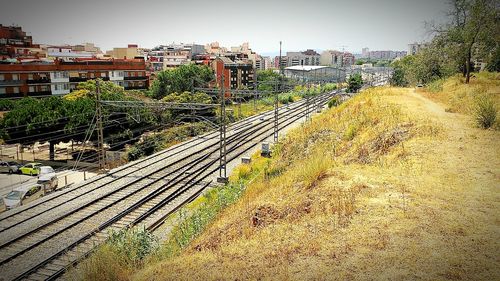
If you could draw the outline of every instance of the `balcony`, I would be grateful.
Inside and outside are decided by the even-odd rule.
[[[23,84],[23,80],[2,80],[1,82],[0,80],[0,85],[4,86],[8,86],[12,85],[13,86],[17,86]]]
[[[84,82],[92,78],[75,77],[70,77],[69,80],[71,82]]]
[[[51,82],[50,78],[39,78],[35,79],[30,79],[26,80],[27,84],[44,84],[51,83]]]
[[[145,76],[131,76],[127,77],[124,77],[124,80],[145,80],[148,78]]]
[[[44,96],[48,96],[52,94],[50,90],[45,90],[47,91],[29,92],[27,96],[35,97]]]

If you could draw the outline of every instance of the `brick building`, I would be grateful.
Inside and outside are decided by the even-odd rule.
[[[21,27],[13,26],[4,26],[0,24],[0,60],[13,59],[20,57],[41,58],[46,57],[46,51],[42,50],[39,45],[33,44],[31,36],[27,36]]]
[[[217,84],[220,85],[221,84],[222,74],[224,74],[224,88],[229,89],[236,89],[249,88],[253,87],[253,82],[254,72],[252,61],[234,60],[228,57],[219,57],[213,61],[212,66],[214,70],[216,77]]]

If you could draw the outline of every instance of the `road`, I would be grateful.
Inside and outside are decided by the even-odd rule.
[[[15,188],[24,184],[33,183],[37,183],[37,177],[27,175],[17,174],[0,174],[0,198],[2,198]],[[56,173],[58,177],[58,190],[59,190],[65,187],[66,183],[69,185],[79,183],[85,180],[83,178],[89,179],[97,174],[96,173],[88,172],[84,173],[80,171],[68,171],[60,171]],[[0,200],[0,212],[4,211],[3,200]],[[25,202],[27,203],[32,201],[38,199],[38,197],[34,198],[30,198]]]

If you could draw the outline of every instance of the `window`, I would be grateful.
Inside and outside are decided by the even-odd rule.
[[[6,88],[2,87],[0,87],[0,94],[6,94]]]
[[[90,72],[90,78],[94,78],[95,76],[96,75],[92,72],[91,74]]]
[[[19,93],[19,87],[14,87],[12,88],[13,92],[14,93],[16,94]]]
[[[5,79],[4,74],[0,74],[0,81],[5,81]]]
[[[35,92],[35,87],[33,86],[29,86],[29,92],[31,93]]]
[[[19,80],[19,75],[17,74],[12,74],[12,80]]]
[[[33,74],[28,74],[28,80],[33,80]]]
[[[101,72],[100,75],[102,77],[106,77],[106,73],[105,72]]]

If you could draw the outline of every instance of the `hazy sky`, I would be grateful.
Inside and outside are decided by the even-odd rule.
[[[211,0],[74,0],[0,0],[0,23],[4,25],[17,24],[31,35],[36,43],[57,44],[75,44],[85,42],[92,42],[105,50],[134,43],[147,48],[173,42],[194,42],[203,44],[216,41],[227,47],[236,45],[248,41],[253,50],[263,53],[278,51],[280,40],[283,40],[283,51],[296,51],[310,48],[323,50],[328,49],[344,49],[359,53],[363,47],[368,47],[372,50],[407,50],[408,43],[425,39],[424,21],[442,21],[447,7],[446,0],[271,0]]]

